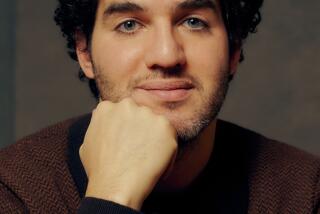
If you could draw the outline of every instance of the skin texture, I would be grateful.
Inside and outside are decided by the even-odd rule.
[[[88,78],[95,78],[101,95],[101,101],[95,111],[80,152],[80,156],[88,176],[89,182],[86,195],[114,201],[139,210],[145,199],[154,188],[160,191],[176,191],[187,187],[206,165],[214,145],[215,118],[221,106],[228,87],[228,76],[236,71],[240,53],[236,50],[230,57],[227,33],[222,19],[218,1],[214,10],[210,8],[184,9],[177,10],[177,5],[183,2],[182,0],[130,0],[145,10],[106,15],[105,10],[113,3],[121,3],[121,0],[100,0],[98,7],[95,26],[89,48],[87,39],[82,34],[77,34],[77,53],[80,65]],[[160,99],[139,86],[153,81],[167,82],[189,82],[192,86],[185,99]],[[131,23],[122,24],[130,19]]]
[[[170,123],[165,117],[154,114],[149,108],[137,106],[132,99],[126,98],[116,104],[109,102],[101,102],[94,111],[91,122],[85,137],[85,142],[80,149],[80,156],[89,180],[86,195],[111,200],[131,207],[135,209],[139,210],[144,200],[154,187],[161,176],[165,171],[174,161],[177,150],[176,135],[175,130]],[[158,131],[145,133],[145,127]],[[106,126],[109,123],[112,122],[112,126]],[[143,125],[140,124],[143,119]],[[123,123],[124,119],[127,122]]]

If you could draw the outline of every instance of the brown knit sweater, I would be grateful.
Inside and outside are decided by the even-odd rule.
[[[167,195],[163,197],[153,192],[145,202],[142,212],[159,213],[243,213],[256,214],[260,213],[303,214],[320,214],[320,159],[288,145],[267,139],[258,134],[226,122],[218,121],[215,149],[207,167],[194,184],[190,191],[173,197]],[[90,119],[90,114],[76,119],[71,119],[45,129],[36,134],[29,136],[10,146],[0,151],[0,213],[77,213],[111,213],[138,213],[107,201],[87,198],[83,198],[86,185],[86,176],[78,156],[77,150],[81,144]]]

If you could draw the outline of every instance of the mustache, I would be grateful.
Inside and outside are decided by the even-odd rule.
[[[150,73],[143,75],[138,76],[131,81],[130,82],[128,86],[129,89],[132,89],[140,85],[142,82],[160,80],[168,80],[172,79],[177,80],[181,79],[182,80],[187,80],[192,83],[193,86],[198,89],[203,90],[203,87],[201,83],[195,77],[185,73],[183,74],[171,74],[156,72],[150,72]]]

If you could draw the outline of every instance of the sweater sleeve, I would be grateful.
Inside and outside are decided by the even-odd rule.
[[[141,212],[137,211],[133,209],[119,204],[111,201],[95,198],[91,197],[87,197],[82,200],[82,201],[79,208],[77,213],[80,214],[144,214]]]
[[[0,213],[26,213],[26,208],[23,204],[21,200],[8,188],[2,183],[0,181]]]
[[[317,184],[316,195],[315,208],[314,213],[316,214],[320,214],[320,170],[318,174],[319,175]]]

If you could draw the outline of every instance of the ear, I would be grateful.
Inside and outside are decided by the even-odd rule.
[[[241,47],[239,47],[235,49],[230,57],[230,69],[231,75],[235,75],[236,71],[237,73],[237,67],[238,69],[239,62],[241,55]]]
[[[75,33],[76,45],[76,52],[78,59],[79,64],[80,66],[87,78],[92,79],[94,79],[94,72],[93,65],[90,52],[88,46],[87,40],[83,33],[82,33],[78,31]]]

